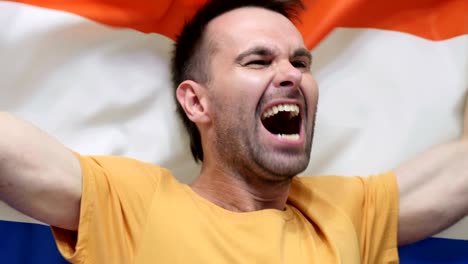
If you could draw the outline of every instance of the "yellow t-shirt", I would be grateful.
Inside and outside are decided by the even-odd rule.
[[[286,210],[267,209],[253,212],[239,213],[229,211],[215,205],[199,196],[188,186],[177,181],[171,173],[164,168],[130,159],[110,156],[88,157],[82,156],[81,163],[83,174],[83,189],[78,233],[56,228],[52,228],[60,251],[65,258],[74,263],[105,264],[180,263],[185,264],[206,263],[264,263],[319,264],[348,263],[398,263],[397,241],[398,195],[395,176],[391,173],[366,178],[356,177],[296,177],[293,181]]]

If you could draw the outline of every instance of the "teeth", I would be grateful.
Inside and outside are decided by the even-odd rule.
[[[262,118],[263,119],[265,119],[272,116],[277,114],[279,112],[289,112],[290,114],[290,118],[292,118],[298,115],[299,115],[299,106],[292,104],[282,104],[274,106],[263,113]]]
[[[277,134],[278,138],[283,139],[292,140],[290,141],[295,141],[299,140],[299,134],[291,134],[287,135],[283,134]]]

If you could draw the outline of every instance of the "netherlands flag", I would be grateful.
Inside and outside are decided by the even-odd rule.
[[[11,112],[35,124],[71,148],[84,154],[108,154],[128,156],[168,167],[183,181],[190,181],[199,169],[192,161],[184,131],[176,118],[168,68],[169,56],[174,37],[186,17],[190,17],[204,0],[136,0],[132,1],[86,0],[63,1],[55,0],[24,0],[20,1],[0,1],[0,110]],[[319,110],[311,163],[305,174],[367,175],[388,170],[434,145],[457,138],[461,133],[462,109],[468,89],[468,2],[464,0],[307,0],[308,8],[298,26],[314,56],[313,72],[320,86]],[[66,263],[58,254],[48,227],[0,203],[0,263]],[[401,263],[468,263],[468,217],[437,236],[400,249]],[[157,139],[157,148],[152,146]]]

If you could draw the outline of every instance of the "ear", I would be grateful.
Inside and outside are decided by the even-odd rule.
[[[210,121],[209,111],[208,96],[206,87],[198,83],[191,80],[186,80],[179,85],[176,90],[176,97],[179,103],[184,110],[187,116],[192,122],[197,123],[206,123]]]

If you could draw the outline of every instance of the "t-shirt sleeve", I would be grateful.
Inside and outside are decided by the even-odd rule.
[[[399,217],[398,206],[399,202],[398,195],[398,190],[396,178],[393,172],[386,174],[364,178],[357,178],[363,182],[364,192],[361,217],[353,215],[349,212],[357,222],[360,239],[360,246],[363,258],[365,258],[364,263],[398,263],[397,232],[398,234],[398,215]]]
[[[74,263],[131,263],[130,257],[135,250],[135,245],[147,218],[147,213],[162,175],[168,172],[157,166],[126,158],[107,156],[81,156],[77,154],[81,164],[82,172],[82,193],[78,231],[74,232],[54,227],[52,229],[59,250],[66,259]]]

